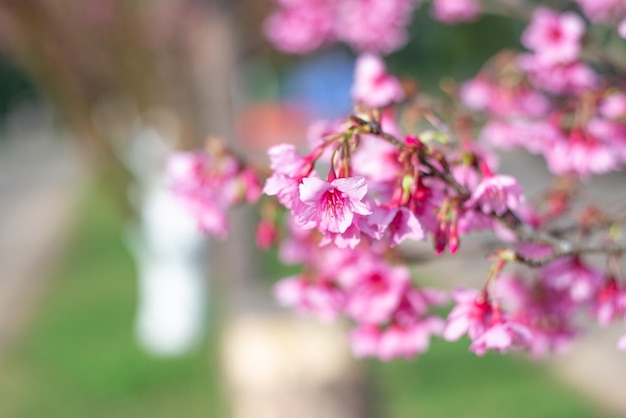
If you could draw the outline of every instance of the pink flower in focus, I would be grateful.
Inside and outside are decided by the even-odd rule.
[[[317,227],[321,232],[343,233],[353,224],[354,214],[367,215],[372,214],[362,200],[367,192],[367,185],[363,177],[337,178],[330,183],[313,177],[303,178],[299,187],[300,193],[300,199],[304,205],[299,210],[296,216],[299,223],[308,227],[312,225]]]
[[[371,107],[383,107],[395,102],[400,102],[404,97],[404,92],[398,79],[386,72],[386,68],[384,62],[377,56],[370,54],[363,54],[357,59],[355,69],[355,78],[351,93],[354,101],[363,103]]]
[[[480,4],[478,0],[434,0],[432,5],[431,12],[432,15],[435,19],[445,23],[456,23],[476,20],[479,17],[481,10]]]
[[[513,177],[506,175],[494,175],[485,177],[476,188],[473,192],[471,197],[466,203],[466,207],[478,207],[483,213],[487,214],[494,213],[498,215],[503,215],[508,209],[515,210],[524,199],[521,188],[518,183]]]
[[[522,35],[522,44],[527,48],[534,51],[540,61],[544,63],[552,65],[569,63],[578,59],[580,52],[582,38],[584,34],[585,28],[583,20],[573,12],[559,13],[544,7],[540,7],[534,11],[531,22]]]

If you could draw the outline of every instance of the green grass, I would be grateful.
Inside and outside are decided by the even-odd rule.
[[[89,196],[77,227],[77,232],[65,259],[22,339],[5,357],[0,370],[0,418],[32,418],[219,417],[225,416],[219,412],[218,378],[213,345],[208,343],[195,353],[177,360],[156,360],[144,354],[133,340],[133,320],[136,297],[135,270],[122,240],[122,222],[98,196]],[[515,356],[489,355],[480,359],[467,351],[467,341],[452,345],[436,339],[431,350],[415,361],[368,362],[376,395],[378,416],[388,418],[428,417],[525,418],[560,417],[577,418],[598,416],[589,404],[551,379],[540,366]],[[276,273],[276,277],[287,274],[286,270]]]
[[[558,383],[542,369],[541,363],[534,364],[527,359],[512,355],[489,354],[484,357],[478,357],[468,351],[469,340],[450,344],[437,338],[428,352],[418,359],[411,361],[395,361],[387,364],[376,362],[371,365],[375,377],[376,387],[381,395],[383,416],[397,418],[421,417],[436,418],[458,417],[471,418],[579,418],[600,417],[590,403]]]
[[[217,401],[216,384],[209,345],[186,357],[174,360],[159,360],[144,354],[136,344],[133,335],[133,319],[136,300],[136,283],[134,266],[122,240],[122,222],[107,205],[97,198],[91,197],[83,211],[73,243],[34,320],[19,343],[11,350],[2,365],[0,376],[0,416],[8,418],[137,417],[205,417],[216,416]]]

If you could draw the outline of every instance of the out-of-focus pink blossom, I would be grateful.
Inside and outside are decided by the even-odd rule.
[[[481,6],[478,0],[434,0],[431,9],[431,13],[434,18],[442,22],[451,24],[460,22],[464,22],[476,20],[480,16],[481,10]]]
[[[471,198],[466,202],[466,207],[478,207],[483,213],[487,214],[494,213],[498,215],[502,215],[508,210],[515,210],[524,199],[523,193],[516,179],[507,175],[494,175],[485,177],[472,193]]]
[[[605,23],[614,22],[616,18],[626,13],[626,4],[624,4],[623,0],[576,0],[581,7],[585,15],[592,21],[598,23]]]
[[[617,318],[625,317],[626,313],[626,290],[619,286],[615,279],[609,279],[602,287],[597,294],[593,302],[593,311],[600,325],[607,326]]]
[[[359,52],[389,53],[403,46],[407,39],[406,28],[410,22],[412,13],[418,4],[417,0],[299,0],[297,1],[277,1],[279,8],[265,21],[265,31],[269,39],[277,48],[289,53],[306,53],[334,41],[343,41]]]
[[[570,257],[557,259],[544,268],[543,273],[542,282],[547,286],[558,290],[562,290],[567,292],[573,301],[578,302],[586,302],[591,300],[599,290],[603,277],[600,271],[587,265],[578,257]]]
[[[599,114],[603,117],[609,119],[617,119],[626,116],[626,95],[622,93],[614,93],[604,98],[600,104],[598,110]]]
[[[377,56],[370,54],[365,54],[358,57],[356,62],[354,83],[352,89],[352,97],[355,102],[361,102],[371,107],[383,107],[395,102],[400,102],[404,97],[404,92],[398,79],[386,72],[386,68],[384,62]]]
[[[369,263],[360,263],[355,267],[359,273],[358,282],[349,287],[349,295],[346,308],[347,313],[359,323],[382,324],[390,320],[392,314],[396,309],[408,287],[410,277],[408,269],[403,266],[390,267],[380,262],[373,262]]]
[[[335,28],[338,40],[345,42],[358,51],[386,54],[403,47],[407,40],[407,27],[411,20],[412,13],[420,1],[414,0],[335,0],[336,10]]]
[[[599,77],[591,68],[582,62],[574,61],[563,64],[547,64],[539,59],[536,55],[528,54],[522,54],[518,57],[517,64],[520,69],[528,73],[530,80],[534,86],[545,90],[552,93],[568,95],[575,94],[597,87],[600,83]]]
[[[484,333],[474,340],[469,349],[482,357],[488,350],[495,350],[504,353],[512,349],[520,349],[528,347],[532,339],[532,333],[527,327],[514,321],[501,319],[493,322]]]
[[[572,12],[559,13],[550,9],[541,7],[536,9],[533,14],[531,22],[522,35],[522,44],[530,50],[534,51],[537,57],[541,62],[549,65],[566,64],[577,60],[580,54],[581,42],[585,30],[584,21],[576,14]]]
[[[294,308],[301,312],[312,314],[325,321],[333,321],[343,309],[345,302],[345,295],[328,280],[310,281],[304,277],[298,276],[294,276],[282,280],[277,283],[274,288],[274,294],[279,303],[284,306]]]
[[[333,12],[332,2],[321,0],[307,0],[296,2],[275,11],[265,22],[265,32],[270,41],[280,50],[290,53],[306,53],[316,49],[333,39],[335,35],[332,16]]]
[[[217,237],[223,239],[228,235],[228,227],[227,212],[230,207],[239,202],[245,197],[244,182],[240,177],[240,168],[235,159],[227,155],[217,158],[202,152],[181,152],[171,156],[167,165],[167,176],[173,192],[189,210],[202,230]]]
[[[490,303],[484,300],[482,295],[477,291],[473,289],[457,289],[451,294],[457,304],[449,314],[443,334],[444,339],[451,341],[458,340],[463,335],[467,333],[469,337],[473,340],[483,333],[486,329],[491,317],[492,308]]]
[[[550,171],[556,174],[576,174],[584,178],[586,178],[593,174],[603,174],[617,169],[622,163],[621,153],[617,151],[616,147],[617,143],[606,142],[586,131],[579,128],[571,131],[569,136],[565,139],[553,143],[544,152]]]
[[[487,110],[491,102],[492,91],[494,87],[492,85],[488,80],[482,77],[477,77],[465,82],[460,87],[459,94],[461,102],[471,110],[482,111]]]
[[[440,335],[443,327],[443,322],[440,318],[430,317],[407,326],[392,325],[383,332],[380,339],[378,350],[378,357],[385,362],[395,358],[410,358],[419,353],[425,352],[429,348],[431,335]]]
[[[367,357],[377,357],[381,336],[381,332],[379,327],[375,325],[362,325],[352,331],[350,335],[350,345],[355,356],[360,358]]]

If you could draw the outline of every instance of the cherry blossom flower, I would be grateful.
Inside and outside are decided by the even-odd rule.
[[[558,290],[565,290],[570,296],[573,301],[578,302],[589,301],[596,295],[603,280],[601,272],[587,265],[578,257],[571,257],[567,258],[561,258],[552,262],[543,269],[543,274],[542,281],[545,285]]]
[[[470,350],[480,356],[484,355],[488,350],[495,350],[504,353],[512,349],[518,349],[527,348],[532,340],[533,335],[529,328],[517,322],[505,319],[501,317],[494,317],[492,323],[488,326],[487,330],[475,339],[470,346]]]
[[[398,79],[386,72],[386,68],[384,62],[377,56],[370,54],[363,54],[357,59],[355,69],[355,78],[351,93],[355,102],[361,102],[371,107],[383,107],[395,102],[400,102],[404,97],[404,92]]]
[[[335,28],[338,40],[345,42],[358,51],[387,54],[405,45],[407,38],[406,28],[410,22],[413,11],[420,2],[413,0],[335,0],[336,10]]]
[[[424,233],[419,222],[414,214],[405,207],[391,208],[380,206],[373,209],[372,214],[364,219],[360,226],[362,231],[375,239],[380,240],[386,237],[391,247],[398,245],[408,238],[417,241],[424,239]]]
[[[571,12],[559,13],[550,9],[541,7],[536,9],[533,14],[531,22],[522,35],[522,44],[527,48],[534,51],[540,61],[549,65],[570,63],[576,60],[580,54],[581,42],[585,29],[583,20],[577,15]]]
[[[599,291],[593,302],[593,311],[599,324],[603,326],[607,326],[617,318],[622,317],[626,314],[626,291],[619,285],[615,279],[609,279]]]
[[[381,324],[389,320],[399,304],[409,285],[409,270],[403,266],[390,267],[380,262],[371,262],[369,263],[360,263],[355,267],[359,277],[358,281],[349,287],[349,295],[346,308],[346,313],[358,322],[373,324]]]
[[[312,281],[305,277],[301,276],[294,276],[282,280],[277,283],[274,288],[274,294],[279,303],[283,306],[292,307],[303,313],[309,313],[314,315],[325,321],[333,321],[343,309],[345,302],[345,296],[330,280],[324,280]]]
[[[299,187],[300,193],[300,200],[304,204],[296,215],[299,223],[307,227],[311,225],[315,226],[322,232],[343,233],[353,224],[354,214],[367,215],[372,214],[362,200],[367,192],[367,185],[363,177],[338,178],[330,182],[324,181],[314,177],[308,177],[303,179]]]
[[[508,210],[515,210],[524,199],[521,188],[515,178],[507,175],[492,175],[484,178],[472,193],[471,197],[466,203],[466,207],[478,207],[485,214],[495,213],[497,215],[502,215]]]
[[[474,340],[486,330],[491,317],[492,308],[490,303],[477,291],[473,289],[469,289],[459,288],[452,292],[452,296],[457,304],[452,310],[448,316],[443,334],[443,338],[449,341],[454,341],[459,339],[463,335],[467,333],[470,338]]]
[[[440,318],[430,317],[406,326],[392,325],[383,332],[380,338],[378,350],[378,357],[385,362],[398,357],[410,358],[419,353],[425,352],[429,348],[431,335],[440,335],[443,326],[443,322]]]
[[[307,0],[298,2],[277,10],[265,21],[264,28],[268,38],[278,49],[291,53],[304,53],[309,52],[334,39],[334,32],[331,3],[323,0]]]
[[[454,23],[472,21],[479,17],[481,10],[480,4],[478,0],[434,0],[431,9],[431,13],[434,18],[445,23]]]
[[[219,159],[202,152],[181,152],[173,155],[169,158],[167,166],[167,175],[173,192],[197,221],[199,226],[202,230],[223,240],[228,235],[228,225],[227,212],[230,207],[242,199],[246,193],[241,186],[240,171],[237,163],[232,157],[225,155]]]
[[[626,6],[622,0],[576,0],[581,7],[585,15],[594,22],[606,23],[609,22],[614,21],[617,16],[620,16],[626,13]]]
[[[374,357],[378,354],[381,336],[381,331],[379,327],[375,325],[361,325],[350,333],[350,345],[355,356],[359,358],[368,357]]]

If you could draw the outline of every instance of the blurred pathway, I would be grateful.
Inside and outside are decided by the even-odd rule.
[[[81,188],[82,177],[77,158],[68,145],[45,130],[21,126],[18,135],[3,135],[0,139],[0,350],[5,347],[18,330],[31,309],[31,305],[54,266],[53,262],[62,248],[72,223],[72,216],[75,212]]]

